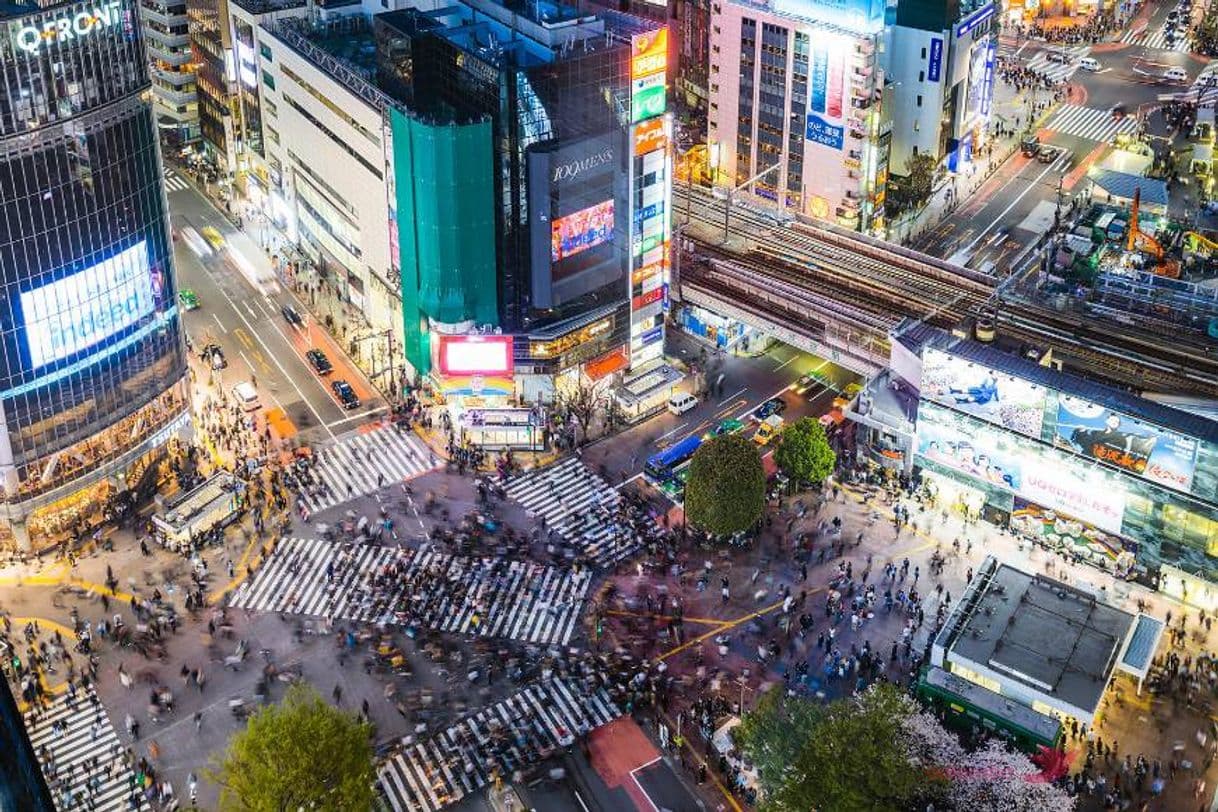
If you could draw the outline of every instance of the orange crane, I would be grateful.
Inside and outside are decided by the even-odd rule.
[[[1139,222],[1140,200],[1140,187],[1137,187],[1134,194],[1127,236],[1126,250],[1131,253],[1138,250],[1140,246],[1154,255],[1156,263],[1154,272],[1159,275],[1175,278],[1179,277],[1179,265],[1174,259],[1165,256],[1165,252],[1162,246],[1155,237],[1142,231]]]

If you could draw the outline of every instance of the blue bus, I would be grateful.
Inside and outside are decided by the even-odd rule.
[[[681,441],[654,455],[647,460],[644,470],[645,476],[654,483],[660,484],[671,479],[674,475],[677,468],[689,461],[703,442],[702,437],[697,434],[693,434]]]

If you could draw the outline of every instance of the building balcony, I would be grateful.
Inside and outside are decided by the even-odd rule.
[[[178,26],[187,24],[187,17],[184,10],[179,13],[170,12],[162,7],[140,4],[138,13],[141,19],[147,22],[155,22],[165,26]]]
[[[869,39],[860,39],[856,41],[854,52],[857,54],[869,56],[875,54],[875,44],[873,40]]]
[[[153,96],[167,106],[174,107],[197,103],[197,92],[193,87],[188,90],[178,89],[157,84],[153,84]]]
[[[184,86],[189,84],[193,87],[196,78],[193,71],[188,71],[170,70],[158,65],[153,65],[150,70],[151,75],[155,83],[159,83],[172,86],[174,88],[179,90]]]
[[[191,59],[191,52],[189,47],[177,48],[165,46],[150,37],[145,37],[145,43],[146,51],[149,58],[171,64],[187,64]]]
[[[162,51],[167,50],[172,53],[174,48],[188,47],[190,42],[189,33],[167,33],[150,26],[145,26],[146,42],[150,48],[155,45]]]

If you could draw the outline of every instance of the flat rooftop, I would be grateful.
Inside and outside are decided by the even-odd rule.
[[[1116,666],[1117,658],[1136,618],[1131,614],[1101,602],[1091,594],[1054,580],[989,560],[953,612],[940,637],[949,661],[967,660],[978,663],[1011,679],[1077,708],[1094,712]]]

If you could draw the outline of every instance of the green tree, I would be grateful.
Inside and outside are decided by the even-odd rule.
[[[746,715],[737,737],[747,758],[756,765],[764,793],[763,808],[769,812],[884,812],[904,809],[939,790],[932,775],[913,753],[906,725],[918,709],[912,699],[898,687],[880,683],[857,696],[840,700],[822,708],[803,698],[763,698],[756,710]]]
[[[743,716],[741,724],[732,731],[734,741],[747,756],[758,773],[758,779],[766,798],[775,797],[789,781],[798,779],[791,771],[804,747],[809,734],[824,721],[826,710],[823,705],[802,697],[789,697],[783,689],[773,689],[762,694],[754,709]]]
[[[374,807],[376,771],[371,742],[371,724],[359,722],[355,714],[345,712],[326,704],[312,688],[295,684],[280,703],[263,708],[250,717],[247,728],[231,738],[225,752],[209,772],[221,789],[220,810],[271,812],[294,812],[299,809],[338,810],[370,810]]]
[[[692,457],[685,490],[685,513],[691,523],[713,534],[727,535],[750,529],[761,516],[764,508],[766,479],[758,447],[747,438],[734,434],[727,434],[706,441]]]
[[[894,212],[900,212],[920,206],[928,200],[933,192],[935,178],[938,166],[938,162],[934,155],[927,153],[921,153],[910,156],[906,163],[906,174],[902,177],[889,178],[889,199],[894,207]]]
[[[779,469],[795,482],[807,482],[818,486],[831,474],[836,463],[836,455],[830,446],[823,426],[813,418],[805,417],[786,426],[779,436],[773,457]]]

